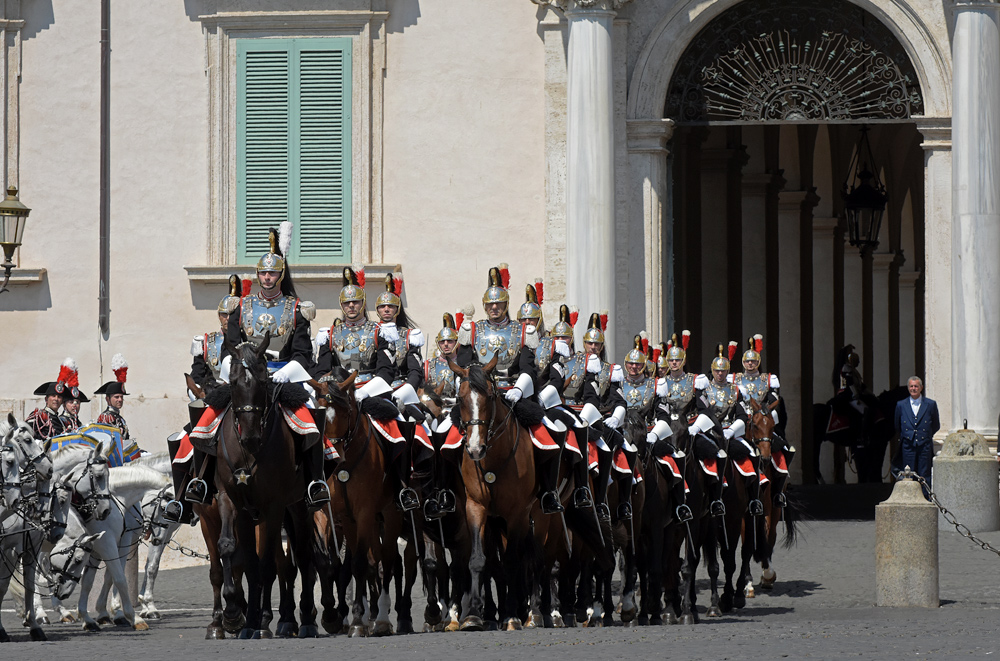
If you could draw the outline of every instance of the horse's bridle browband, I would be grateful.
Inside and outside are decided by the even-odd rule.
[[[105,500],[110,501],[111,497],[110,493],[106,494],[99,493],[93,467],[97,463],[106,464],[105,461],[92,457],[87,460],[86,468],[72,484],[73,493],[72,504],[78,511],[85,522],[89,521],[94,518],[97,507],[100,502]],[[86,475],[89,479],[91,490],[90,495],[85,498],[80,494],[77,487]],[[76,496],[80,498],[82,502],[78,503]]]

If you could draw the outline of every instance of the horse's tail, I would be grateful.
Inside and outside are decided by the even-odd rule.
[[[786,491],[786,506],[783,510],[783,519],[785,523],[785,535],[781,545],[786,549],[790,548],[796,544],[798,540],[798,530],[796,523],[807,519],[807,517],[804,504],[792,493]]]

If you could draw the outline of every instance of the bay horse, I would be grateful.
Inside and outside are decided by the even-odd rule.
[[[521,425],[492,376],[498,359],[495,355],[486,365],[473,364],[467,369],[449,361],[450,368],[460,379],[457,395],[460,430],[465,432],[465,451],[462,456],[461,471],[466,493],[466,521],[469,537],[469,549],[461,560],[466,561],[470,573],[465,611],[462,616],[461,629],[467,631],[483,631],[484,575],[487,565],[487,529],[492,519],[501,523],[503,543],[500,548],[505,594],[499,606],[501,625],[508,630],[520,630],[527,615],[528,587],[524,560],[532,548],[531,511],[536,499],[537,483],[534,451],[529,431]]]
[[[333,540],[334,526],[341,528],[345,534],[355,588],[349,637],[392,635],[393,631],[389,612],[391,605],[389,590],[399,562],[397,540],[402,531],[402,513],[396,506],[395,495],[386,476],[387,462],[369,416],[355,400],[353,385],[358,372],[353,372],[343,380],[337,381],[337,372],[325,377],[318,392],[326,404],[325,434],[333,443],[342,458],[336,470],[327,480],[331,493],[332,522],[321,512],[315,516],[326,536],[327,555],[334,556],[339,542]],[[336,577],[339,585],[346,589],[339,572],[340,563],[330,562],[323,590],[328,590]],[[375,397],[365,400],[365,407],[383,407],[381,418],[388,416],[395,406],[391,401]],[[371,588],[372,611],[377,614],[370,630],[364,623],[366,586]],[[324,627],[330,630],[337,625],[324,613]],[[397,613],[397,621],[409,619],[408,611]]]
[[[300,611],[302,623],[297,635],[304,638],[318,635],[315,619],[313,589],[315,574],[312,562],[312,525],[303,500],[306,484],[294,436],[279,409],[280,385],[270,393],[266,357],[270,334],[266,333],[259,347],[247,341],[234,346],[227,340],[223,346],[232,358],[230,377],[232,403],[221,419],[215,466],[216,497],[221,527],[218,546],[223,576],[223,627],[231,630],[234,624],[244,621],[239,638],[269,638],[273,635],[263,622],[264,612],[270,609],[270,588],[277,575],[276,555],[281,545],[281,531],[287,512],[292,522],[291,544],[301,576]],[[248,597],[244,602],[242,590],[237,587],[234,570],[240,564],[244,567]]]
[[[768,479],[768,485],[762,490],[764,494],[762,501],[764,512],[765,535],[759,554],[759,561],[762,567],[761,588],[770,591],[776,579],[776,573],[771,566],[772,553],[777,541],[777,522],[785,520],[785,535],[784,546],[787,548],[794,544],[796,535],[794,507],[779,507],[772,491],[777,470],[772,461],[772,435],[775,424],[771,414],[781,400],[777,400],[769,406],[750,399],[752,413],[751,424],[751,437],[760,454],[760,474]],[[748,595],[752,597],[752,583]],[[785,480],[783,487],[788,487]]]

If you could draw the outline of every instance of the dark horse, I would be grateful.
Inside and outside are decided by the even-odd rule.
[[[263,623],[263,613],[271,607],[269,589],[277,575],[276,554],[281,542],[281,529],[287,513],[292,525],[292,547],[302,580],[300,599],[301,626],[298,637],[315,637],[317,633],[313,593],[315,573],[312,563],[312,529],[311,518],[302,499],[306,484],[295,439],[280,410],[277,388],[270,393],[265,353],[270,337],[266,334],[259,348],[247,342],[234,346],[227,342],[225,348],[233,358],[230,376],[232,404],[221,419],[214,481],[218,489],[217,502],[221,527],[218,548],[223,574],[223,594],[226,604],[223,614],[223,626],[227,629],[244,618],[243,609],[245,603],[245,623],[240,638],[270,638],[272,633]],[[247,585],[246,602],[233,570],[244,569]]]
[[[883,392],[876,397],[869,392],[862,398],[866,412],[862,412],[851,406],[847,390],[825,403],[815,403],[813,412],[814,468],[818,482],[823,483],[820,468],[821,447],[824,440],[849,449],[856,468],[859,482],[883,482],[882,469],[887,448],[895,433],[893,420],[896,403],[909,395],[904,385]]]

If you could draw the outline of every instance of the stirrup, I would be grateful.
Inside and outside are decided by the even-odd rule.
[[[581,509],[588,509],[594,506],[594,502],[588,487],[578,487],[574,492],[574,507]]]
[[[455,512],[456,506],[456,498],[454,492],[449,489],[441,489],[437,495],[436,502],[439,509],[444,513],[450,513]]]
[[[630,520],[632,517],[632,510],[631,506],[629,502],[624,502],[618,505],[617,512],[617,518],[620,520]]]
[[[611,519],[610,510],[607,504],[602,502],[596,505],[596,509],[598,518],[602,521],[610,522]]]
[[[779,508],[784,508],[788,505],[786,496],[784,492],[774,495],[774,505]]]
[[[406,487],[399,492],[398,497],[399,504],[403,512],[411,511],[420,507],[418,496],[412,488]]]
[[[675,509],[675,514],[679,522],[684,523],[693,520],[693,514],[691,508],[685,504],[681,504]]]
[[[199,504],[206,504],[208,501],[208,486],[205,480],[196,477],[189,482],[182,497],[186,501]]]
[[[564,512],[565,509],[559,500],[557,493],[554,491],[549,491],[542,494],[540,501],[541,509],[544,514],[552,514]]]
[[[428,498],[424,501],[423,508],[423,513],[425,520],[431,521],[432,520],[436,520],[444,517],[445,513],[440,507],[437,501],[433,498]]]
[[[764,514],[764,510],[762,502],[758,499],[752,499],[748,505],[749,511],[752,516],[761,516]]]
[[[164,505],[162,518],[166,521],[173,523],[180,523],[183,512],[183,506],[178,500],[171,500]]]
[[[307,507],[311,509],[318,509],[331,501],[331,495],[327,483],[322,480],[314,480],[308,484],[306,491],[306,495],[305,499]]]
[[[710,512],[711,516],[718,517],[726,515],[726,509],[724,504],[722,500],[715,500],[710,503]]]

